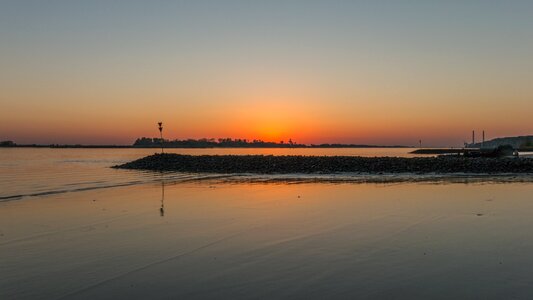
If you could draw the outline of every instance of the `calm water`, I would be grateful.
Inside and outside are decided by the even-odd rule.
[[[0,200],[10,199],[27,195],[37,195],[87,189],[139,184],[161,179],[161,174],[155,174],[151,172],[143,172],[112,169],[108,167],[146,156],[154,153],[158,149],[59,149],[37,148],[0,148]],[[198,155],[205,154],[262,154],[285,155],[335,155],[368,156],[395,156],[410,157],[412,148],[341,149],[237,149],[166,149],[167,152]],[[165,174],[167,180],[187,180],[213,176],[193,174]]]
[[[300,181],[301,175],[296,174],[288,180],[229,180],[225,175],[165,174],[110,169],[109,166],[150,154],[153,150],[121,149],[1,149],[0,154],[0,191],[4,198],[0,205],[0,299],[529,299],[533,298],[533,242],[530,231],[533,226],[533,182],[478,180],[428,180],[420,182],[378,182],[322,180],[316,178]],[[369,149],[317,149],[325,155],[373,155]],[[200,150],[215,153],[294,151],[265,149]],[[407,149],[382,149],[379,155],[406,155]],[[315,149],[301,149],[309,154]]]

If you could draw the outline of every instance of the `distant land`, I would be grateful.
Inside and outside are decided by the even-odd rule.
[[[287,142],[283,141],[277,142],[269,142],[260,140],[234,139],[229,138],[209,139],[197,139],[175,140],[164,140],[163,144],[165,148],[406,148],[409,146],[397,145],[388,146],[378,145],[352,144],[302,144],[296,143],[291,140]],[[138,139],[134,142],[133,147],[142,148],[156,148],[161,147],[161,138],[148,138],[144,137]]]
[[[398,145],[386,145],[346,144],[335,143],[333,144],[326,143],[322,144],[302,144],[296,143],[291,140],[287,141],[274,142],[257,140],[222,138],[217,139],[211,138],[205,138],[201,139],[169,140],[162,141],[165,148],[407,148],[410,146]],[[0,141],[0,147],[24,147],[47,148],[161,148],[161,138],[151,138],[143,137],[138,139],[131,145],[93,145],[71,144],[18,144],[12,141]]]
[[[276,142],[257,140],[222,138],[201,138],[203,139],[164,140],[163,145],[166,148],[411,148],[414,146],[396,145],[378,145],[356,144],[329,143],[317,144],[302,144],[291,141],[293,140]],[[161,148],[161,138],[153,138],[143,137],[138,139],[131,145],[94,145],[72,144],[18,144],[12,141],[0,141],[0,147],[24,147],[47,148]],[[481,143],[471,143],[466,145],[466,148],[495,148],[499,146],[509,145],[516,149],[529,150],[533,150],[533,134],[527,136],[505,137],[497,138]]]
[[[494,148],[505,145],[509,145],[516,149],[533,149],[533,135],[527,135],[529,136],[506,137],[496,138],[488,141],[476,143],[472,143],[467,145],[468,148]]]

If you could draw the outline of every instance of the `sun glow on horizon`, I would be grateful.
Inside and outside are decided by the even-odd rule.
[[[70,3],[59,1],[38,7],[28,1],[9,1],[0,5],[1,37],[4,42],[0,56],[0,139],[23,144],[130,144],[140,137],[158,137],[156,122],[161,119],[165,124],[165,137],[169,139],[232,138],[278,142],[292,140],[300,144],[341,143],[393,145],[416,145],[420,139],[427,146],[460,146],[469,139],[472,129],[486,131],[489,138],[533,134],[531,118],[533,43],[531,37],[533,2],[492,5],[478,3],[432,2],[383,3],[346,1],[335,5],[294,1],[264,4],[227,1],[162,1],[157,5],[97,2]]]

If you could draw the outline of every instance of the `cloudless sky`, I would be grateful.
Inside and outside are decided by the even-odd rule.
[[[488,137],[533,134],[533,1],[168,1],[0,1],[0,140],[9,139],[19,143],[131,144],[139,136],[157,136],[157,121],[164,121],[166,138],[231,137],[279,141],[291,138],[297,142],[312,143],[327,142],[416,145],[421,138],[425,146],[458,146],[470,140],[471,130],[485,130]]]

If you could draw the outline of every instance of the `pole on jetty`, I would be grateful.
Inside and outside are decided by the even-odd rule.
[[[475,132],[473,129],[472,134],[472,147],[474,147],[475,141]]]
[[[485,137],[485,132],[483,129],[482,134],[482,149],[484,147]]]
[[[163,126],[162,128],[163,123],[162,122],[158,122],[158,128],[160,132],[161,142],[161,150],[162,152],[160,153],[164,153],[163,135],[162,134]]]

